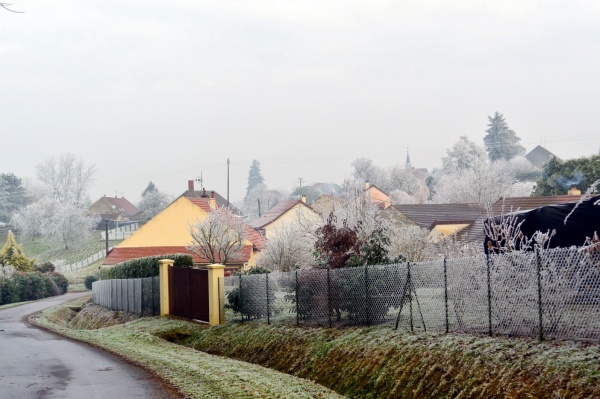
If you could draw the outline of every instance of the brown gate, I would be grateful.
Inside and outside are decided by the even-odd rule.
[[[202,270],[178,267],[169,267],[169,313],[176,316],[209,322],[209,303],[208,280],[208,270]]]

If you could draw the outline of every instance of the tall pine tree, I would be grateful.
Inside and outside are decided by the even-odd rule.
[[[490,160],[491,162],[502,159],[509,160],[519,155],[524,155],[525,149],[519,144],[520,138],[516,136],[515,132],[509,128],[502,114],[496,112],[493,117],[488,117],[489,121],[488,128],[486,131],[487,134],[484,138],[484,144]]]
[[[249,194],[252,190],[252,189],[261,184],[264,183],[264,179],[261,173],[260,166],[260,162],[256,160],[253,160],[249,170],[248,180],[248,184],[245,199],[247,199]]]

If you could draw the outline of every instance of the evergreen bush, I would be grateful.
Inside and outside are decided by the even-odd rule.
[[[154,277],[159,275],[159,260],[166,259],[174,260],[174,266],[181,267],[193,267],[193,259],[191,255],[187,254],[173,254],[169,255],[153,256],[129,260],[117,264],[111,268],[105,271],[106,278],[111,279],[126,279],[139,278]]]
[[[87,289],[91,290],[93,282],[98,281],[98,277],[95,275],[87,275],[84,279],[84,284]]]

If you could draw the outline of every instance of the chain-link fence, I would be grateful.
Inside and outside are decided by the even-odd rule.
[[[154,316],[160,314],[160,292],[159,277],[148,277],[150,278],[127,279],[116,279],[96,281],[92,285],[92,299],[93,303],[113,310],[130,312],[143,316]]]
[[[258,319],[274,322],[333,327],[340,326],[388,324],[392,327],[413,331],[456,332],[513,336],[532,336],[541,339],[568,339],[600,341],[600,253],[589,254],[579,249],[556,249],[537,252],[524,252],[427,262],[337,269],[309,269],[286,273],[274,272],[269,274],[243,275],[225,278],[226,319],[244,321]]]

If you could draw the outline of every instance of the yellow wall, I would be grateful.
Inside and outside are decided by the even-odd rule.
[[[308,206],[298,203],[271,223],[264,227],[265,233],[265,237],[268,239],[274,237],[279,226],[298,220],[300,218],[318,218],[318,215],[311,209]]]
[[[441,225],[435,225],[433,229],[430,231],[429,235],[433,242],[438,242],[440,237],[446,237],[452,234],[454,234],[465,228],[469,226],[468,224],[445,224]]]
[[[188,245],[192,242],[189,226],[206,217],[207,213],[196,205],[184,197],[180,197],[160,213],[153,218],[132,235],[119,244],[118,247],[122,248],[129,247],[174,246]]]

